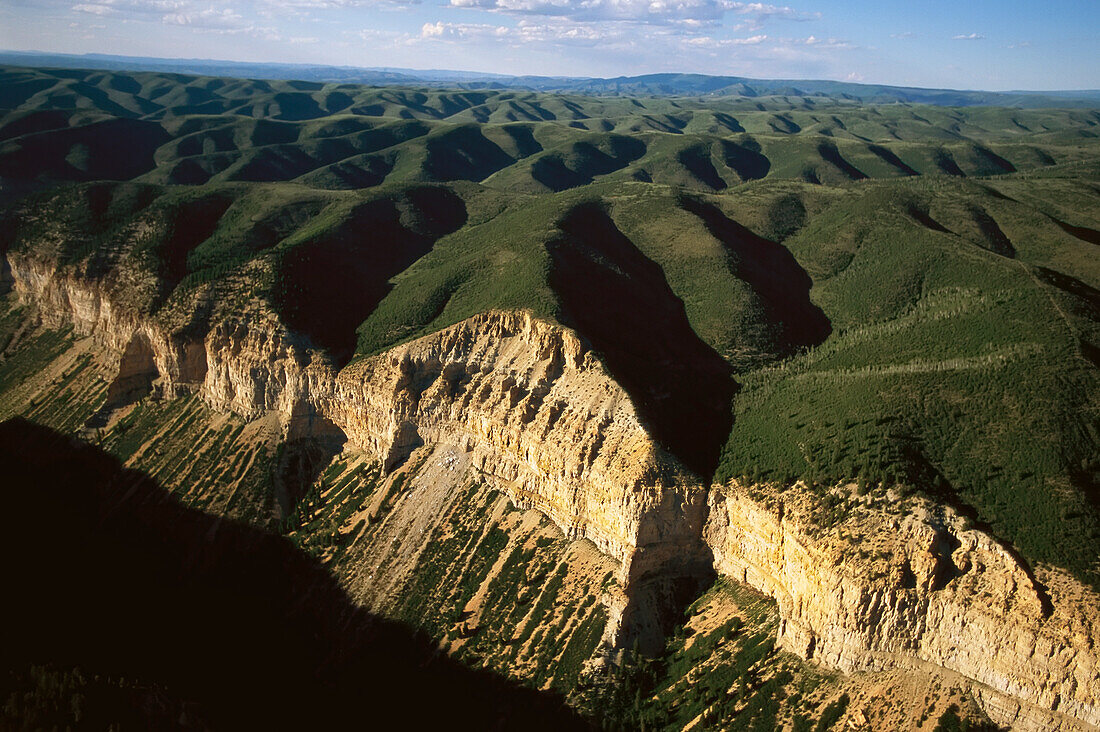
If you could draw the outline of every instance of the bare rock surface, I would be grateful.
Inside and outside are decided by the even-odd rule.
[[[782,620],[778,634],[782,644],[799,655],[847,672],[937,666],[971,679],[976,698],[995,722],[1023,729],[1086,729],[1100,724],[1100,683],[1096,658],[1098,599],[1059,573],[1057,581],[1043,582],[1014,554],[952,509],[916,497],[899,504],[874,496],[856,497],[842,523],[823,529],[818,502],[809,491],[733,484],[712,490],[705,536],[719,572],[776,598]]]
[[[819,499],[803,486],[714,486],[709,492],[654,440],[627,393],[573,331],[520,312],[487,312],[336,371],[330,360],[284,326],[271,309],[255,300],[213,319],[202,335],[124,306],[114,294],[127,283],[103,283],[44,260],[8,254],[13,288],[47,320],[71,323],[78,334],[92,336],[118,367],[107,400],[124,403],[153,388],[167,395],[197,392],[211,407],[254,419],[276,414],[287,437],[334,435],[379,460],[386,470],[398,469],[420,446],[447,445],[461,463],[519,507],[537,509],[570,537],[587,539],[618,564],[624,594],[610,600],[609,636],[625,639],[660,632],[647,618],[660,604],[663,582],[718,572],[776,598],[780,613],[779,639],[788,650],[842,672],[944,669],[970,680],[975,698],[994,721],[1022,729],[1087,729],[1100,726],[1100,680],[1096,644],[1100,636],[1100,597],[1052,568],[1031,568],[1007,548],[950,508],[914,497],[902,502],[845,493],[846,518],[835,526],[822,518]]]

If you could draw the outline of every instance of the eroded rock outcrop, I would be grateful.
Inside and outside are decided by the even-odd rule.
[[[446,442],[466,449],[482,477],[506,493],[518,506],[534,508],[548,516],[569,536],[588,539],[622,564],[622,580],[629,582],[653,576],[696,572],[702,560],[700,541],[706,498],[702,487],[653,441],[627,394],[571,331],[520,312],[490,312],[336,371],[328,360],[285,329],[273,312],[253,303],[248,310],[217,320],[201,340],[176,336],[156,317],[136,315],[117,305],[104,285],[42,261],[9,255],[17,291],[48,318],[71,321],[77,332],[95,337],[118,360],[120,390],[155,379],[165,392],[196,391],[211,406],[250,418],[278,412],[292,437],[336,426],[352,445],[377,456],[389,470],[402,463],[412,450],[426,442]]]
[[[705,506],[703,492],[649,436],[625,391],[611,380],[601,364],[571,332],[523,313],[495,312],[480,315],[347,368],[338,377],[335,389],[320,400],[321,411],[343,427],[352,441],[383,457],[387,465],[397,464],[418,444],[446,442],[466,448],[476,469],[521,506],[535,508],[552,519],[570,536],[587,538],[639,575],[667,567],[673,558],[688,554],[696,547]]]
[[[941,667],[972,679],[976,697],[994,721],[1023,729],[1083,729],[1100,724],[1100,678],[1095,644],[1100,637],[1099,600],[1068,578],[1048,572],[1049,584],[1042,583],[1008,550],[950,508],[912,497],[900,511],[893,502],[868,496],[851,502],[843,523],[824,529],[818,501],[808,491],[733,484],[712,490],[705,539],[713,551],[716,570],[776,598],[782,620],[778,636],[784,646],[802,656],[845,671]]]
[[[995,721],[1025,729],[1078,729],[1100,724],[1097,651],[1100,599],[1070,578],[1041,568],[1034,572],[996,541],[947,508],[911,498],[903,512],[878,498],[853,499],[842,525],[823,530],[817,501],[809,491],[733,485],[705,491],[652,437],[627,394],[572,331],[519,312],[488,312],[337,371],[328,359],[286,328],[269,308],[258,302],[214,315],[206,329],[172,327],[162,318],[125,307],[105,283],[41,259],[8,254],[12,285],[24,301],[34,304],[44,318],[71,323],[78,334],[93,336],[119,367],[111,394],[122,402],[149,387],[167,394],[196,391],[212,407],[252,418],[278,414],[290,439],[334,431],[389,467],[399,466],[420,444],[440,443],[465,452],[464,463],[521,507],[537,508],[570,536],[586,538],[618,562],[625,595],[610,602],[609,633],[621,642],[638,636],[679,579],[700,577],[712,569],[776,598],[782,620],[779,640],[793,652],[843,671],[945,668],[971,679],[975,696]]]

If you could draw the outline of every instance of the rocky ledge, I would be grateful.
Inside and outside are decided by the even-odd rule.
[[[941,667],[972,680],[975,697],[995,722],[1021,729],[1087,729],[1100,724],[1100,692],[1096,648],[1100,635],[1099,598],[1066,576],[1048,570],[1038,577],[1016,555],[951,508],[916,497],[857,495],[853,486],[836,488],[832,500],[846,503],[843,521],[831,526],[821,498],[801,485],[781,491],[769,486],[733,484],[711,490],[705,536],[717,571],[776,598],[782,620],[778,635],[783,646],[803,657],[846,672]]]
[[[703,558],[700,542],[706,495],[701,485],[649,436],[628,395],[608,374],[601,362],[571,331],[520,312],[488,312],[337,371],[326,358],[288,330],[264,304],[251,302],[246,310],[214,321],[202,337],[180,335],[159,318],[130,312],[112,297],[112,288],[47,261],[8,254],[15,291],[47,319],[70,322],[78,333],[94,337],[119,367],[107,407],[156,388],[167,394],[196,391],[210,406],[252,419],[274,412],[280,415],[290,438],[332,433],[378,458],[388,470],[398,466],[421,444],[446,442],[466,449],[480,475],[522,507],[535,508],[549,517],[569,536],[588,539],[621,563],[624,583],[660,575],[697,572]]]
[[[903,502],[846,493],[843,525],[830,526],[819,497],[807,489],[730,484],[706,490],[651,438],[628,395],[573,331],[520,312],[489,312],[337,370],[259,302],[213,318],[201,335],[129,309],[111,294],[119,289],[44,260],[9,254],[10,279],[18,295],[47,319],[71,323],[78,333],[94,337],[118,367],[105,410],[125,404],[156,388],[165,394],[196,392],[211,406],[250,418],[279,414],[289,437],[334,436],[364,450],[392,470],[420,444],[445,443],[464,450],[477,473],[518,505],[542,511],[569,536],[586,538],[619,562],[626,596],[613,602],[609,632],[622,643],[640,635],[672,583],[716,571],[776,598],[783,621],[778,632],[783,646],[806,658],[847,672],[894,668],[948,669],[972,680],[975,696],[995,721],[1023,729],[1086,729],[1100,725],[1097,649],[1100,597],[1054,570],[1031,569],[1013,553],[951,509],[912,497]]]

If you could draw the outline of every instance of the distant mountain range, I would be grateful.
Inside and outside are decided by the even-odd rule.
[[[517,89],[599,95],[662,96],[737,96],[750,98],[772,96],[825,96],[867,103],[916,103],[946,106],[996,106],[1026,108],[1055,107],[1091,108],[1100,106],[1100,90],[1026,91],[995,92],[975,90],[930,89],[821,80],[768,80],[700,74],[667,73],[607,78],[514,76],[451,70],[420,70],[390,67],[367,68],[344,66],[244,62],[198,59],[171,59],[93,54],[83,55],[0,50],[0,65],[164,72],[263,79],[283,79],[354,84],[442,86],[469,89]]]

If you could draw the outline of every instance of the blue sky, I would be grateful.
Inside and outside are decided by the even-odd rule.
[[[0,0],[0,48],[75,53],[91,52],[151,56],[468,70],[515,74],[610,76],[672,71],[730,74],[761,78],[819,78],[906,85],[996,90],[1100,88],[1100,0],[974,0],[897,2],[893,0],[792,0],[791,5],[721,0],[228,0]]]

